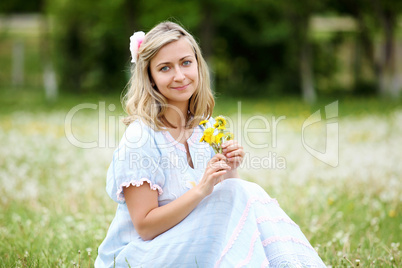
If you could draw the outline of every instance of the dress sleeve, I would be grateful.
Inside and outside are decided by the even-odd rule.
[[[107,182],[106,189],[110,197],[116,202],[121,203],[125,202],[123,187],[128,187],[132,185],[138,187],[147,182],[152,190],[157,190],[160,196],[163,192],[163,188],[165,181],[164,173],[159,164],[160,160],[160,152],[155,141],[155,132],[144,124],[137,121],[131,124],[126,130],[118,148],[114,152],[112,162],[109,167],[107,175]]]

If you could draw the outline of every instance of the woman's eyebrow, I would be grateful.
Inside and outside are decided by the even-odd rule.
[[[188,57],[193,57],[193,55],[189,55],[185,56],[179,60],[181,61]]]

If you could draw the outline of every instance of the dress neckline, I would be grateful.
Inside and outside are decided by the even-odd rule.
[[[168,130],[164,130],[163,133],[164,131],[166,136],[166,133],[169,137],[169,141],[174,141],[174,143],[177,143],[182,145],[185,146],[185,144],[180,142],[176,140]],[[186,139],[187,145],[188,143],[188,141],[192,139],[192,138],[195,133],[195,128],[193,128],[192,131],[191,135]]]
[[[170,132],[167,130],[163,130],[162,133],[168,141],[172,143],[176,149],[177,149],[183,152],[187,157],[187,151],[185,146],[186,145],[174,139]],[[196,127],[195,127],[187,140],[186,140],[190,156],[191,156],[191,146],[195,143],[196,137]],[[193,167],[191,167],[189,163],[187,163],[188,167],[192,170],[195,171],[196,169],[193,161]]]
[[[187,152],[184,144],[174,139],[170,132],[167,130],[163,130],[162,133],[167,139],[170,142],[178,149],[184,152]],[[197,133],[196,128],[198,127],[195,127],[192,129],[192,133],[186,141],[190,149],[190,145],[196,143],[197,137]]]

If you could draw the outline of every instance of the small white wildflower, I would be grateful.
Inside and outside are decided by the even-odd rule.
[[[395,242],[391,243],[391,249],[397,251],[398,251],[398,249],[400,245],[399,241],[398,243],[393,243]]]

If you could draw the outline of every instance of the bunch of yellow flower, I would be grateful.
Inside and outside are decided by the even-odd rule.
[[[226,119],[222,116],[217,116],[215,119],[216,122],[213,127],[206,128],[200,141],[201,142],[207,142],[213,148],[216,153],[222,153],[222,146],[221,146],[225,141],[232,140],[233,138],[233,133],[227,132],[225,132],[226,128]],[[203,125],[205,127],[208,122],[208,120],[202,120],[199,125]],[[215,136],[215,130],[217,130],[217,134]]]

